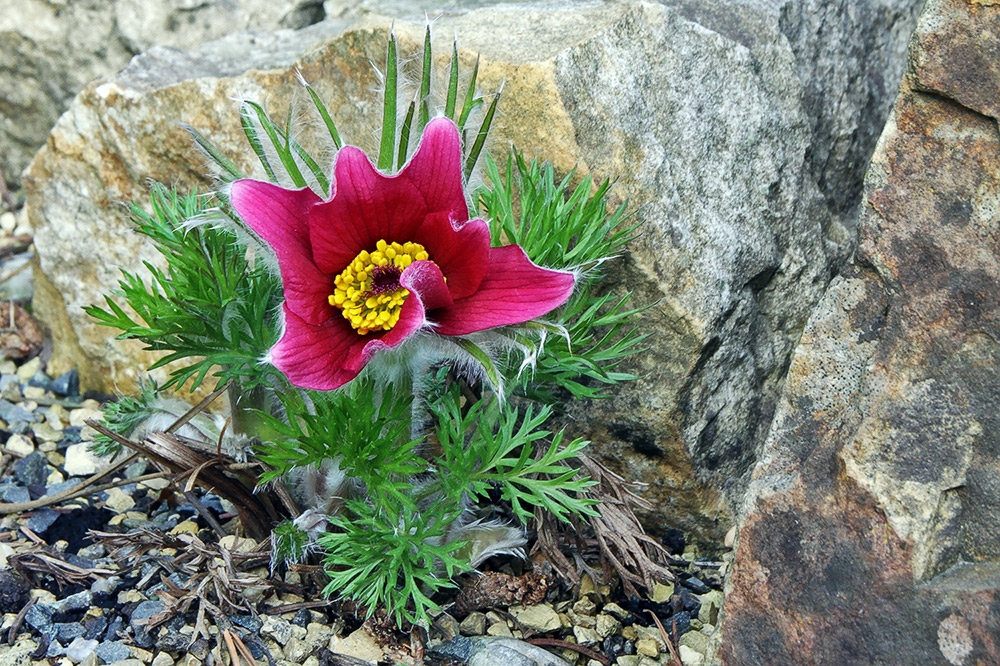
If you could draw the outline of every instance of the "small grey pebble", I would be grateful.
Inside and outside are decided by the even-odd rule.
[[[79,395],[79,376],[76,369],[73,369],[50,381],[48,388],[55,393],[62,396],[66,396],[75,397]]]
[[[122,641],[111,640],[101,643],[96,649],[97,656],[103,660],[107,664],[109,664],[129,658],[131,653],[127,646]]]
[[[136,635],[133,640],[137,646],[147,649],[154,647],[156,638],[155,635],[151,635],[145,628],[141,631],[137,630]],[[159,632],[159,627],[152,629],[154,634]]]
[[[43,371],[39,370],[35,374],[27,383],[32,386],[40,387],[48,390],[51,380]]]
[[[50,472],[48,462],[44,454],[39,451],[36,451],[14,463],[13,468],[15,476],[19,482],[26,486],[30,486],[35,485],[44,486]]]
[[[140,460],[126,467],[125,476],[128,479],[133,479],[145,474],[148,467],[146,460]]]
[[[107,617],[103,616],[98,616],[92,617],[85,622],[84,625],[86,629],[85,638],[89,640],[98,639],[107,628],[108,622]]]
[[[119,616],[115,616],[108,624],[104,636],[104,640],[107,642],[114,642],[124,625],[124,620]]]
[[[48,633],[52,626],[52,617],[56,610],[53,606],[42,603],[36,603],[28,609],[24,619],[29,625],[33,627],[41,633]]]
[[[55,623],[53,627],[56,637],[61,643],[68,643],[79,637],[83,637],[86,633],[85,627],[79,623],[75,622],[69,623]]]
[[[79,549],[78,554],[79,556],[91,559],[97,559],[104,556],[106,553],[105,547],[101,544],[92,544]]]
[[[64,613],[80,610],[85,610],[91,607],[93,600],[93,594],[91,590],[84,590],[64,598],[52,605],[57,612]]]
[[[17,613],[22,609],[29,599],[29,587],[23,578],[11,569],[0,570],[0,613]]]
[[[80,663],[88,656],[94,652],[99,644],[97,640],[86,639],[79,637],[73,640],[66,648],[66,656],[74,663]]]
[[[507,666],[569,666],[568,662],[543,648],[512,638],[479,636],[481,637],[457,637],[436,647],[435,652],[467,662],[468,666],[493,666],[498,663]]]
[[[711,591],[711,588],[705,583],[699,579],[694,577],[690,577],[679,581],[682,586],[686,587],[698,595],[704,595]]]
[[[185,587],[189,580],[190,576],[187,575],[180,572],[174,572],[167,577],[169,580],[179,587]]]
[[[32,516],[28,521],[28,528],[37,534],[43,534],[58,518],[60,514],[51,508],[44,507],[34,511]]]
[[[19,434],[23,435],[28,434],[31,430],[31,423],[26,421],[16,421],[8,424],[8,430],[13,434]]]
[[[96,595],[109,595],[115,592],[121,581],[119,577],[115,576],[109,576],[111,577],[97,579],[91,586],[90,591]]]
[[[259,633],[263,625],[263,621],[259,617],[255,617],[251,615],[236,615],[229,618],[233,623],[248,630],[254,634]]]
[[[45,492],[46,496],[54,495],[74,487],[80,483],[74,480],[68,480],[47,485]]]
[[[76,566],[87,569],[95,568],[96,564],[94,560],[69,553],[64,556],[67,562]]]
[[[58,640],[52,639],[49,644],[45,657],[51,659],[60,657],[66,655],[66,649]]]
[[[218,513],[223,513],[224,511],[220,498],[216,495],[212,494],[206,494],[201,500],[202,504],[206,507],[215,511]]]
[[[152,647],[154,642],[154,637],[149,635],[149,630],[145,624],[139,621],[150,618],[163,610],[164,605],[161,601],[148,600],[140,602],[133,611],[130,617],[130,623],[133,627],[135,631],[135,641],[138,646],[145,648]]]
[[[5,399],[0,399],[0,418],[9,424],[17,422],[35,423],[35,415],[21,407],[16,405]]]
[[[311,619],[310,613],[308,609],[300,609],[295,614],[291,621],[291,623],[304,628],[310,623]]]
[[[164,606],[162,602],[154,600],[147,600],[139,603],[133,611],[130,617],[130,624],[135,626],[138,620],[146,619],[154,615],[163,610]]]
[[[256,659],[262,659],[264,656],[264,652],[259,643],[257,638],[253,636],[253,640],[244,638],[244,641],[252,656]]]
[[[30,501],[30,494],[27,488],[20,486],[15,486],[11,485],[4,489],[2,495],[3,501],[10,503],[20,503]]]
[[[161,513],[148,522],[149,526],[165,532],[168,532],[180,522],[180,517],[175,514],[168,515]]]
[[[163,631],[156,640],[155,645],[156,649],[161,652],[181,653],[186,652],[191,636],[174,631]]]

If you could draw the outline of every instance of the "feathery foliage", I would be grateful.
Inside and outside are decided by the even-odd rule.
[[[533,371],[519,374],[518,392],[546,404],[557,402],[561,392],[577,400],[603,397],[603,388],[636,377],[615,369],[629,356],[639,351],[644,335],[639,333],[634,322],[644,308],[629,308],[630,295],[618,297],[600,293],[595,287],[602,277],[603,264],[622,252],[639,225],[628,222],[624,203],[608,214],[609,180],[595,187],[589,175],[573,188],[574,172],[557,181],[552,165],[528,160],[512,149],[503,170],[487,155],[485,173],[491,185],[476,192],[480,213],[489,220],[493,241],[519,244],[537,265],[581,271],[576,291],[563,306],[548,316],[548,322],[535,324],[542,337],[541,343],[518,332],[511,336],[534,357]],[[514,354],[508,358],[507,374],[513,374],[518,360]]]
[[[475,499],[487,498],[491,487],[500,487],[502,498],[511,503],[515,515],[527,524],[535,505],[539,504],[559,519],[566,521],[570,515],[592,515],[591,501],[574,495],[593,485],[587,478],[576,478],[579,471],[570,466],[577,455],[589,442],[580,439],[565,443],[562,432],[553,434],[541,428],[551,415],[551,409],[530,407],[522,414],[516,409],[502,407],[498,401],[479,401],[463,412],[458,388],[452,384],[431,407],[437,417],[436,435],[444,454],[439,461],[441,485],[445,495],[462,502],[467,494]],[[543,452],[535,447],[546,442]]]
[[[310,551],[311,544],[308,533],[296,526],[293,521],[287,520],[275,526],[272,532],[272,570],[279,563],[298,563],[303,561]]]
[[[118,339],[138,339],[150,350],[167,352],[149,367],[155,369],[178,360],[188,362],[171,371],[170,380],[160,389],[181,388],[189,382],[192,390],[198,387],[212,370],[221,383],[234,379],[247,390],[267,381],[268,371],[258,362],[278,338],[272,311],[282,295],[279,281],[265,270],[249,266],[244,250],[230,231],[203,227],[187,228],[185,222],[205,213],[212,206],[211,199],[197,194],[182,195],[156,183],[151,190],[151,213],[133,204],[132,212],[138,232],[148,237],[163,256],[168,267],[164,270],[145,261],[150,278],[123,270],[118,289],[106,298],[106,307],[88,306],[85,311],[101,324],[121,330]],[[122,300],[132,312],[126,311],[117,300]]]
[[[341,458],[340,466],[347,473],[372,486],[422,471],[415,449],[420,440],[409,440],[411,403],[406,395],[388,391],[378,395],[373,381],[360,377],[340,391],[328,392],[308,391],[308,403],[302,394],[290,391],[280,394],[286,417],[281,419],[269,414],[259,414],[279,436],[258,446],[258,458],[274,468],[263,475],[260,480],[265,483],[296,468],[319,464],[327,459]]]
[[[104,415],[103,419],[104,423],[110,430],[123,435],[130,433],[138,426],[148,418],[151,405],[156,398],[160,390],[154,381],[145,381],[140,384],[140,392],[133,396],[122,396],[116,401],[105,404],[103,410]],[[99,432],[92,441],[91,450],[99,456],[109,456],[113,458],[121,452],[122,444]]]
[[[466,543],[459,541],[443,542],[450,524],[459,518],[460,510],[448,514],[437,508],[432,515],[417,512],[399,496],[390,494],[371,501],[356,499],[345,502],[345,513],[330,517],[333,529],[318,538],[318,544],[325,554],[323,562],[330,580],[323,592],[329,596],[337,595],[353,599],[371,613],[380,606],[399,621],[428,623],[427,610],[440,610],[431,597],[437,591],[454,586],[452,577],[469,569],[469,564],[454,556]]]
[[[345,474],[363,483],[364,497],[345,496],[342,512],[330,518],[333,528],[319,539],[330,578],[326,591],[356,599],[371,613],[380,605],[406,621],[425,620],[427,611],[438,608],[429,597],[433,591],[449,586],[453,572],[468,570],[468,563],[454,555],[468,544],[449,536],[470,502],[488,498],[490,489],[497,488],[521,521],[530,521],[534,506],[540,505],[564,522],[572,515],[591,515],[593,501],[579,495],[593,484],[571,464],[588,442],[577,440],[567,442],[561,434],[542,429],[552,411],[530,408],[522,414],[494,400],[477,401],[464,413],[458,386],[447,382],[449,367],[441,367],[432,379],[436,435],[442,455],[425,458],[407,435],[406,403],[383,393],[381,404],[373,380],[360,376],[344,392],[312,393],[313,405],[297,399],[286,401],[288,426],[274,419],[271,425],[287,438],[261,446],[260,459],[278,468],[267,478],[275,478],[281,471],[334,459]],[[284,528],[281,548],[295,554],[294,530]]]

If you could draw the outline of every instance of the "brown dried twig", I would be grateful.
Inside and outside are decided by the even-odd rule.
[[[679,648],[677,642],[677,627],[676,618],[673,618],[673,637],[667,632],[658,616],[652,611],[647,609],[646,612],[650,615],[657,626],[665,643],[671,659],[669,666],[683,666],[679,654]]]
[[[666,581],[675,580],[674,574],[662,564],[656,562],[654,558],[666,559],[668,553],[664,547],[646,534],[634,511],[635,507],[649,510],[653,507],[633,491],[641,484],[629,482],[592,458],[582,455],[580,459],[585,469],[598,484],[589,489],[588,493],[598,501],[597,507],[598,515],[588,518],[600,546],[602,557],[609,561],[621,578],[627,593],[637,596],[634,584],[642,585],[648,590],[653,590],[654,580]]]
[[[58,493],[28,502],[6,503],[0,503],[0,515],[20,513],[55,504],[98,491],[105,488],[96,489],[92,486],[102,479],[115,473],[125,467],[138,458],[138,454],[133,454],[106,470],[96,473],[74,487]],[[134,478],[129,482],[135,482]]]
[[[128,485],[139,484],[147,481],[169,477],[167,473],[157,472],[130,478],[124,478],[94,486],[84,482],[62,493],[41,498],[30,503],[22,503],[23,505],[34,504],[33,509],[23,509],[25,511],[53,505],[80,497],[96,494],[109,489]]]
[[[246,534],[257,541],[269,537],[271,525],[282,517],[274,505],[263,495],[254,494],[253,489],[257,480],[244,468],[229,470],[227,465],[220,465],[215,455],[215,447],[167,432],[150,434],[140,442],[134,442],[93,421],[86,421],[91,427],[121,444],[144,455],[162,470],[173,472],[183,478],[190,476],[194,482],[228,500],[235,506]],[[213,525],[217,532],[221,532],[221,526]],[[208,446],[209,454],[200,452]],[[228,458],[227,462],[236,463]]]
[[[594,650],[578,644],[563,640],[547,638],[532,638],[525,641],[531,644],[543,647],[554,647],[574,651],[591,659],[599,662],[605,666],[611,666],[612,662],[609,658]]]
[[[38,597],[28,601],[22,608],[17,615],[8,632],[7,642],[9,645],[13,645],[16,637],[20,631],[20,628],[24,621],[25,617],[30,609],[38,600]]]
[[[117,573],[109,569],[95,568],[85,568],[70,563],[51,553],[45,551],[43,546],[37,544],[29,550],[25,550],[8,556],[8,563],[26,579],[31,579],[30,573],[39,573],[52,576],[60,587],[73,584],[83,584],[90,579],[96,580]]]
[[[230,666],[241,666],[244,660],[248,666],[256,666],[256,661],[249,649],[243,641],[239,634],[234,631],[228,618],[222,617],[216,617],[216,624],[219,629],[219,640],[221,649],[221,643],[224,639],[230,658]]]
[[[292,612],[304,609],[324,608],[334,605],[330,600],[319,600],[317,601],[308,601],[298,602],[270,607],[265,610],[266,615],[280,615],[288,612]]]
[[[576,585],[580,583],[582,573],[589,573],[596,581],[603,578],[584,561],[581,553],[591,550],[595,542],[592,538],[589,542],[584,536],[584,525],[577,517],[571,517],[569,525],[561,523],[541,507],[535,507],[534,516],[537,528],[536,540],[531,550],[531,555],[540,554],[543,560],[548,563],[561,578]],[[563,551],[564,546],[572,552],[574,560],[570,560]]]

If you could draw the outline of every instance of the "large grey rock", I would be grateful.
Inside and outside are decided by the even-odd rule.
[[[760,462],[753,475],[726,604],[722,654],[727,665],[896,664],[1000,664],[1000,452],[996,400],[1000,390],[1000,138],[997,124],[1000,119],[1000,3],[959,0],[930,0],[910,44],[910,65],[867,174],[859,244],[854,261],[835,279],[805,329]]]
[[[637,366],[644,379],[607,402],[578,410],[580,421],[605,425],[585,433],[622,454],[618,470],[647,481],[660,517],[662,505],[697,509],[700,522],[653,518],[661,526],[712,529],[715,490],[723,489],[722,497],[737,502],[763,442],[790,357],[809,313],[854,246],[854,217],[864,171],[902,71],[906,42],[921,2],[718,2],[670,2],[662,20],[627,21],[557,62],[561,96],[573,113],[574,129],[583,154],[605,174],[622,173],[618,194],[648,207],[638,214],[647,222],[644,235],[634,245],[624,281],[648,301],[662,299],[645,323],[658,339]]]
[[[134,55],[158,44],[189,49],[237,30],[254,29],[301,28],[324,18],[322,0],[0,0],[0,50],[3,54],[0,79],[0,169],[8,182],[17,183],[20,175],[72,98],[91,80],[113,76]]]
[[[240,30],[265,30],[281,28],[297,29],[316,23],[325,17],[322,0],[155,0],[115,0],[114,5],[114,19],[123,44],[133,53],[140,53],[158,45],[189,48]]]
[[[470,637],[458,637],[436,647],[435,652],[470,666],[492,666],[498,664],[509,666],[565,666],[569,663],[564,659],[540,647],[514,638],[486,636]]]
[[[471,10],[461,7],[436,23],[441,68],[457,31],[467,64],[480,53],[482,87],[490,91],[506,80],[496,146],[511,140],[522,150],[600,177],[620,177],[614,194],[631,200],[645,226],[628,259],[612,265],[611,284],[636,291],[636,303],[655,303],[641,323],[652,334],[649,352],[631,363],[643,377],[598,405],[573,406],[574,428],[597,443],[597,453],[623,476],[645,480],[657,511],[646,518],[656,532],[677,526],[710,539],[718,539],[724,498],[739,498],[762,443],[792,351],[810,312],[853,247],[852,217],[867,155],[889,104],[885,91],[894,86],[918,0],[689,2],[521,2]],[[118,265],[134,268],[153,253],[129,233],[117,201],[142,198],[147,177],[193,187],[206,167],[176,125],[183,120],[202,129],[230,153],[247,162],[232,97],[265,98],[279,117],[297,93],[296,67],[328,98],[347,139],[370,151],[380,114],[370,59],[381,55],[391,19],[369,16],[319,24],[301,32],[227,38],[191,54],[154,48],[112,81],[89,86],[60,121],[28,173],[29,206],[41,264],[35,307],[56,333],[52,373],[76,363],[84,386],[125,386],[140,367],[134,349],[109,344],[107,333],[86,320],[79,307],[96,302],[116,278]],[[422,39],[422,22],[395,22],[404,52],[413,54]]]

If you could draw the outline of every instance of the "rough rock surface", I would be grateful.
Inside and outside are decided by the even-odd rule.
[[[747,516],[741,530],[723,631],[726,666],[805,664],[1000,664],[1000,458],[996,397],[1000,392],[1000,138],[1000,4],[970,0],[930,0],[912,41],[910,65],[866,179],[859,248],[852,264],[833,283],[805,330],[761,461],[751,482]]]
[[[0,73],[0,169],[8,182],[17,183],[22,171],[74,96],[91,80],[113,76],[135,55],[157,44],[189,49],[237,30],[256,29],[301,28],[324,18],[323,0],[0,0],[0,50],[4,55]],[[330,2],[332,10],[338,3]]]
[[[782,379],[806,318],[853,247],[851,215],[869,151],[902,65],[906,35],[919,3],[915,0],[745,2],[522,3],[456,12],[436,23],[440,55],[448,54],[452,32],[459,34],[467,65],[480,53],[482,89],[490,91],[506,80],[497,145],[507,140],[568,170],[575,165],[600,177],[620,177],[615,194],[638,204],[645,231],[616,270],[615,281],[635,291],[637,303],[656,303],[643,320],[652,332],[651,351],[633,363],[644,378],[578,415],[580,433],[604,444],[601,453],[618,472],[650,482],[648,496],[659,508],[648,520],[655,531],[676,527],[719,538],[723,493],[738,498],[767,430]],[[371,125],[379,118],[370,58],[379,59],[390,19],[371,17],[319,24],[300,32],[225,39],[192,54],[153,48],[112,81],[89,86],[60,121],[28,173],[29,206],[42,266],[35,306],[57,335],[54,365],[77,363],[85,387],[116,385],[125,389],[140,363],[79,311],[115,282],[118,265],[133,267],[152,252],[130,234],[117,201],[142,198],[147,177],[192,187],[205,166],[176,125],[182,121],[200,128],[232,155],[245,155],[232,97],[264,98],[279,117],[295,94],[295,67],[330,101],[348,140],[370,150],[375,144]],[[404,52],[413,53],[420,43],[421,24],[396,22]]]
[[[807,317],[854,244],[853,216],[864,168],[888,109],[919,3],[909,2],[670,2],[661,22],[623,22],[620,29],[573,51],[560,93],[571,112],[581,152],[606,175],[623,174],[619,194],[647,206],[639,214],[647,222],[642,238],[631,246],[631,262],[624,282],[648,303],[661,299],[647,320],[657,338],[636,367],[642,379],[610,400],[583,408],[578,417],[589,425],[588,438],[608,442],[607,456],[620,460],[618,470],[649,483],[654,503],[678,508],[647,517],[657,527],[666,528],[674,513],[701,518],[672,523],[688,531],[721,537],[728,525],[720,499],[738,500],[764,439],[790,357]]]

